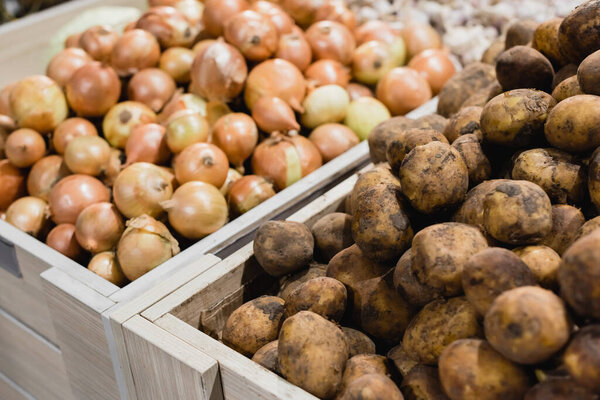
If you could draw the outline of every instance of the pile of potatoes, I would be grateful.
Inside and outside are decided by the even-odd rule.
[[[360,175],[341,212],[326,215],[310,227],[295,222],[271,221],[259,228],[254,244],[255,258],[267,274],[280,280],[271,294],[247,302],[231,314],[223,330],[223,342],[314,395],[323,399],[494,400],[520,399],[531,400],[600,400],[600,0],[592,0],[574,10],[569,16],[537,24],[522,21],[511,27],[502,50],[491,48],[480,63],[469,65],[446,84],[439,96],[438,114],[415,120],[396,116],[373,129],[368,139],[374,168]]]

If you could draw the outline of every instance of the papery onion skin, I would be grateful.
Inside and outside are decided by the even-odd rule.
[[[212,44],[216,43],[220,40],[216,39],[203,39],[198,42],[193,46],[192,51],[195,55],[199,54],[205,49]]]
[[[10,108],[10,94],[12,90],[16,85],[16,83],[12,83],[3,87],[0,91],[0,115],[4,115],[13,118],[12,112]]]
[[[42,136],[34,130],[26,128],[22,128],[11,133],[8,137],[5,144],[5,152],[6,156],[11,163],[17,167],[23,168],[31,166],[45,155],[46,151],[46,144]]]
[[[9,206],[6,212],[6,221],[26,233],[36,237],[47,226],[48,218],[48,205],[44,200],[31,196],[19,198]]]
[[[310,25],[314,22],[317,10],[325,2],[322,0],[284,0],[282,5],[285,11],[295,20],[298,25],[306,27]]]
[[[27,189],[29,194],[42,199],[48,201],[50,192],[54,185],[63,178],[69,175],[70,172],[64,163],[63,158],[57,155],[50,155],[41,159],[34,164],[29,173],[27,179]]]
[[[227,20],[224,27],[224,36],[226,40],[237,48],[248,60],[255,61],[261,61],[270,57],[277,50],[279,37],[276,27],[268,18],[263,15],[251,10],[247,10],[236,14]]]
[[[97,62],[93,62],[85,65],[78,69],[71,77],[66,86],[66,94],[69,105],[79,116],[90,117],[98,117],[104,115],[111,107],[117,103],[121,94],[121,83],[117,74],[112,67]]]
[[[405,61],[406,55],[406,51],[403,39],[399,38],[391,43],[386,43],[374,40],[364,43],[356,48],[353,57],[353,75],[357,81],[367,84],[375,84],[387,73],[394,68],[402,65]]]
[[[163,123],[168,122],[172,115],[183,110],[190,110],[201,114],[201,115],[206,117],[207,113],[207,102],[197,95],[190,93],[181,94],[180,92],[176,92],[168,103],[164,107],[158,118],[159,123]]]
[[[356,18],[353,12],[341,1],[336,0],[327,2],[318,8],[315,14],[315,21],[328,20],[338,22],[346,26],[351,31],[355,29],[357,24]]]
[[[158,68],[147,68],[135,73],[129,82],[128,87],[128,96],[130,100],[141,102],[149,107],[155,112],[159,112],[173,95],[175,93],[176,83],[170,75]]]
[[[11,164],[9,160],[5,159],[0,160],[0,193],[3,193],[0,197],[0,210],[6,210],[12,202],[25,194],[26,184],[26,175],[24,171]]]
[[[123,232],[125,227],[121,216],[114,205],[108,202],[103,202],[90,205],[81,211],[77,219],[75,226],[75,233],[77,241],[82,248],[94,254],[112,249],[118,242]]]
[[[430,49],[440,49],[442,46],[442,42],[440,36],[435,29],[428,24],[416,23],[411,23],[404,27],[402,31],[402,36],[406,44],[409,59],[425,50]]]
[[[301,103],[305,96],[306,92],[306,82],[300,70],[293,64],[285,60],[279,59],[272,59],[263,62],[253,68],[248,77],[244,94],[245,103],[251,111],[254,104],[260,97],[267,96],[278,97],[287,102],[295,111],[302,111]]]
[[[247,175],[233,183],[229,191],[227,199],[232,215],[240,215],[245,213],[256,206],[275,195],[273,185],[264,178],[256,175]]]
[[[409,67],[418,71],[429,83],[434,95],[438,94],[447,81],[453,76],[456,71],[456,69],[453,63],[449,57],[446,51],[437,49],[430,49],[422,52],[413,57],[408,65]]]
[[[79,39],[79,46],[96,61],[109,62],[112,50],[119,37],[118,33],[109,25],[96,25],[85,30],[81,35]]]
[[[319,21],[310,26],[305,35],[306,39],[310,45],[315,59],[333,59],[345,65],[352,63],[352,58],[356,44],[353,34],[346,26],[334,21]]]
[[[309,140],[318,148],[323,158],[323,162],[327,162],[335,158],[355,146],[359,144],[360,141],[356,134],[349,128],[344,125],[332,123],[322,125],[313,130],[309,136]]]
[[[432,98],[432,91],[426,79],[418,72],[410,68],[404,67],[397,67],[388,72],[378,83],[376,93],[377,99],[386,105],[392,115],[403,115],[424,104]]]
[[[367,139],[371,131],[380,123],[390,118],[391,116],[389,111],[381,101],[371,97],[361,97],[351,102],[347,109],[346,116],[344,120],[344,125],[348,126],[359,138],[361,141]]]
[[[79,136],[70,141],[65,151],[64,156],[65,163],[72,172],[78,174],[84,174],[94,176],[98,176],[104,172],[108,166],[110,158],[110,147],[107,141],[98,136]]]
[[[357,44],[360,45],[369,41],[374,40],[381,41],[387,43],[391,43],[399,37],[399,35],[387,22],[376,20],[372,20],[364,23],[354,30],[354,34]]]
[[[197,0],[181,0],[172,5],[195,27],[195,31],[199,32],[203,28],[202,21],[202,17],[204,9],[204,3]]]
[[[130,76],[143,69],[156,66],[161,56],[160,46],[157,40],[151,33],[141,29],[134,29],[123,33],[123,34],[117,41],[112,50],[110,62],[113,67],[119,76],[124,77]]]
[[[59,224],[50,231],[46,239],[46,244],[50,247],[76,262],[81,259],[84,253],[84,252],[75,237],[75,226],[72,224]]]
[[[277,50],[275,56],[275,58],[286,60],[295,65],[300,71],[304,71],[309,66],[312,59],[312,51],[309,44],[304,37],[304,33],[292,32],[292,33],[281,35],[279,41]]]
[[[361,97],[374,97],[374,95],[370,88],[364,85],[357,83],[351,82],[345,87],[348,93],[351,101],[355,100]]]
[[[342,121],[346,114],[346,110],[350,102],[349,96],[347,92],[343,87],[336,85],[325,85],[317,88],[307,95],[303,103],[304,112],[301,117],[301,121],[302,125],[308,128],[315,128],[320,125],[327,123],[333,123]]]
[[[279,132],[283,132],[284,133],[290,130],[299,130],[300,126],[296,120],[294,112],[288,104],[282,100],[276,97],[265,96],[259,99],[254,105],[252,112],[252,117],[260,129],[268,133]]]
[[[176,154],[181,152],[188,146],[198,142],[204,142],[208,141],[210,130],[209,125],[205,117],[198,113],[183,111],[172,116],[166,127],[166,143],[170,151]]]
[[[232,113],[219,118],[213,127],[212,134],[212,142],[224,152],[230,162],[237,167],[242,167],[244,162],[252,153],[258,141],[258,129],[253,119],[248,115],[241,113]],[[217,187],[221,187],[223,183],[214,182],[208,182]]]
[[[127,157],[127,161],[126,166],[136,162],[147,162],[159,165],[165,163],[169,158],[171,154],[167,145],[166,138],[166,129],[161,125],[153,123],[140,125],[133,128],[125,146],[125,153]]]
[[[49,203],[52,219],[56,224],[67,223],[75,224],[79,213],[89,205],[100,202],[108,202],[110,199],[110,191],[97,179],[87,175],[76,174],[67,176],[54,185],[50,193],[49,199]]]
[[[59,154],[63,154],[68,144],[73,138],[86,135],[89,136],[97,136],[98,134],[97,130],[93,124],[86,119],[77,117],[69,118],[60,123],[56,128],[52,137],[52,142],[54,150]]]
[[[175,191],[171,200],[162,204],[168,212],[169,222],[176,231],[183,236],[190,239],[199,239],[214,232],[223,226],[227,222],[228,216],[228,209],[226,200],[219,190],[215,187],[209,184],[202,182],[195,181],[185,183]]]
[[[120,172],[122,168],[122,164],[124,163],[125,159],[124,153],[120,149],[111,148],[109,162],[107,167],[102,177],[102,180],[107,187],[112,187],[116,178]]]
[[[223,35],[224,25],[228,18],[248,8],[248,3],[244,0],[205,0],[204,5],[205,6],[202,18],[206,32],[212,36],[217,37]]]
[[[88,264],[87,268],[91,271],[110,282],[119,287],[125,286],[129,281],[125,276],[118,262],[116,253],[112,251],[106,251],[94,255]]]
[[[190,83],[190,73],[195,54],[192,50],[181,47],[172,47],[163,52],[159,61],[159,68],[169,74],[177,83],[181,84]]]
[[[55,81],[60,87],[64,87],[74,72],[82,66],[94,60],[81,48],[66,48],[54,56],[50,61],[46,69],[46,75]]]
[[[183,14],[174,7],[164,6],[156,6],[148,9],[138,20],[136,24],[136,28],[146,30],[155,36],[162,48],[177,47],[191,47],[195,39],[198,32],[197,27],[191,24]]]
[[[276,28],[278,34],[281,35],[291,33],[294,22],[292,18],[276,3],[269,1],[260,0],[254,2],[250,5],[250,9],[268,18]]]
[[[335,60],[324,59],[322,60],[318,60],[310,65],[305,72],[306,79],[312,84],[316,86],[320,86],[332,84],[346,87],[350,80],[350,69],[339,62]]]
[[[114,147],[124,149],[132,129],[136,126],[142,124],[152,123],[156,121],[156,114],[149,107],[142,103],[133,101],[126,101],[114,105],[106,114],[103,120],[102,126],[104,135],[107,141]]]
[[[238,180],[241,179],[243,175],[235,169],[231,168],[229,168],[226,180],[222,187],[219,189],[223,196],[227,196],[227,195],[232,184]]]
[[[201,181],[211,184],[216,187],[221,187],[226,180],[229,167],[229,163],[226,154],[218,147],[212,144],[204,143],[196,143],[189,146],[185,149],[176,157],[174,167],[176,180],[181,184],[191,181]]]

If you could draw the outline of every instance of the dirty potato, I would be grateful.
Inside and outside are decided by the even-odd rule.
[[[423,365],[418,365],[413,368],[402,381],[400,388],[404,396],[405,400],[448,400],[448,398],[444,392],[440,382],[438,369],[434,367]]]
[[[545,127],[545,135],[547,140],[553,147],[570,152],[583,152],[592,150],[600,145],[600,97],[591,95],[578,95],[568,98],[560,102],[552,109],[548,115]]]
[[[577,74],[577,80],[582,91],[587,94],[600,95],[600,51],[596,51],[585,58],[578,67]]]
[[[587,326],[578,331],[568,346],[564,354],[564,362],[570,375],[575,381],[589,390],[596,393],[600,393],[600,325],[596,324]]]
[[[576,76],[577,74],[578,65],[572,64],[568,64],[558,70],[555,74],[552,87],[555,88],[562,82],[566,79],[573,76]]]
[[[545,380],[533,386],[525,395],[524,400],[598,400],[598,396],[588,391],[578,383],[569,377],[554,377]]]
[[[432,288],[425,284],[421,284],[414,273],[412,266],[412,260],[411,249],[408,249],[399,260],[394,270],[393,277],[393,282],[395,287],[408,302],[416,306],[423,306],[440,295]]]
[[[532,88],[548,92],[551,88],[554,75],[554,70],[549,60],[538,51],[530,47],[519,45],[511,48],[499,55],[496,64],[496,75],[499,83],[505,91],[523,88]]]
[[[391,379],[384,375],[378,374],[367,374],[357,379],[351,383],[337,399],[340,400],[404,400],[402,394],[396,385]]]
[[[591,219],[585,222],[579,229],[573,241],[571,244],[575,241],[587,235],[600,228],[600,216]]]
[[[342,330],[345,336],[349,351],[349,357],[351,358],[357,355],[362,354],[373,354],[376,352],[376,348],[375,344],[367,335],[360,331],[347,327],[341,327]]]
[[[326,215],[320,218],[313,226],[311,230],[314,237],[316,254],[318,258],[325,262],[329,262],[331,258],[342,250],[350,246],[354,243],[352,236],[351,228],[352,216],[344,213],[335,212]]]
[[[531,20],[518,20],[510,25],[507,30],[506,34],[505,45],[505,49],[509,49],[516,46],[522,45],[526,45],[533,40],[535,32],[539,24],[537,21]]]
[[[361,354],[349,358],[346,363],[343,375],[341,393],[355,380],[367,374],[373,374],[390,375],[387,358],[383,356],[375,354]]]
[[[262,347],[256,352],[251,360],[259,364],[265,368],[275,373],[280,375],[280,372],[278,362],[278,341],[276,340],[267,344]]]
[[[495,81],[495,71],[492,65],[476,62],[468,65],[463,70],[456,73],[444,86],[438,95],[439,101],[437,110],[439,114],[447,118],[457,112],[460,108],[463,102],[469,98],[476,91],[489,85]]]
[[[391,266],[377,262],[367,255],[355,244],[343,250],[331,259],[326,270],[326,276],[333,278],[343,283],[349,290],[348,297],[349,295],[348,304],[350,304],[350,298],[357,284],[362,281],[382,276],[390,270]]]
[[[600,48],[600,0],[591,0],[576,8],[568,15],[565,17],[560,25],[558,35],[560,52],[570,61],[577,64],[587,56]]]
[[[386,167],[380,166],[371,169],[363,173],[360,173],[351,193],[350,198],[350,206],[351,212],[348,213],[354,216],[356,209],[357,199],[366,191],[371,189],[375,186],[380,185],[386,185],[392,187],[400,187],[400,182],[396,176]]]
[[[484,52],[481,59],[481,62],[492,65],[495,65],[496,61],[498,57],[505,49],[505,41],[501,38],[497,38],[499,39],[494,40]]]
[[[544,245],[537,245],[533,246],[520,247],[512,250],[516,255],[520,257],[523,262],[528,266],[536,282],[541,286],[547,289],[554,290],[558,288],[557,275],[561,260],[560,256],[555,251],[549,247]]]
[[[552,96],[557,102],[561,102],[567,98],[572,97],[578,95],[584,94],[575,75],[564,80],[557,85],[552,92]]]
[[[459,137],[452,143],[452,147],[456,148],[463,158],[467,167],[469,176],[469,184],[473,186],[477,185],[485,180],[489,179],[491,175],[491,166],[490,162],[484,153],[479,140],[475,134],[467,134]]]
[[[568,205],[552,205],[552,227],[549,233],[540,243],[542,245],[548,246],[561,256],[575,239],[579,230],[585,222],[585,218],[583,214],[578,208]]]
[[[394,364],[399,373],[405,378],[408,374],[415,366],[419,365],[419,362],[410,354],[404,350],[401,344],[399,344],[388,351],[387,356]]]
[[[453,217],[453,221],[456,222],[476,226],[485,236],[484,217],[484,208],[483,206],[486,195],[494,190],[496,186],[509,180],[503,179],[497,179],[485,181],[471,189],[467,194],[464,201]]]
[[[375,164],[386,161],[386,150],[390,139],[408,129],[419,127],[419,123],[415,120],[402,116],[396,116],[380,123],[371,131],[368,137],[369,150],[371,161]]]
[[[290,293],[303,283],[314,278],[325,276],[327,265],[312,262],[308,268],[300,271],[280,278],[279,283],[279,291],[277,295],[285,301],[287,301]]]
[[[470,134],[475,134],[480,139],[482,139],[482,135],[480,127],[481,111],[482,113],[483,108],[474,106],[463,108],[451,117],[447,126],[443,133],[451,144],[453,142],[460,136]]]
[[[562,53],[560,52],[558,34],[560,25],[563,19],[561,18],[552,18],[538,25],[533,35],[532,43],[532,47],[537,50],[542,54],[555,66],[561,66],[567,64],[567,61]]]
[[[589,162],[588,173],[588,189],[591,201],[595,206],[597,210],[600,210],[600,148],[595,150],[592,155]]]
[[[347,292],[344,284],[335,279],[327,277],[317,277],[303,283],[290,293],[284,307],[284,314],[287,318],[301,311],[311,311],[333,321],[339,321],[343,316],[346,308]]]
[[[476,91],[469,97],[463,103],[459,111],[465,108],[470,107],[484,107],[487,102],[496,96],[502,93],[503,89],[497,81],[495,81],[487,86]],[[481,134],[478,134],[478,137],[481,137]]]
[[[420,117],[416,120],[420,128],[425,129],[431,129],[435,130],[439,132],[443,132],[448,124],[448,119],[440,115],[436,114],[431,114]]]
[[[418,146],[426,144],[435,141],[443,142],[448,144],[448,141],[444,135],[437,130],[429,129],[410,129],[405,132],[402,139],[394,138],[388,142],[388,146],[386,152],[387,160],[389,163],[392,171],[398,171],[406,155],[413,149]]]

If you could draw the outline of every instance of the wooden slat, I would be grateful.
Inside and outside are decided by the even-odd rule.
[[[0,399],[7,400],[35,400],[35,398],[2,373],[0,373]]]

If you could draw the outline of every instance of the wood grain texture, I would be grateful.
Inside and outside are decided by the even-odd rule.
[[[28,393],[14,382],[4,375],[5,374],[0,373],[0,399],[7,400],[36,400],[32,395]]]

